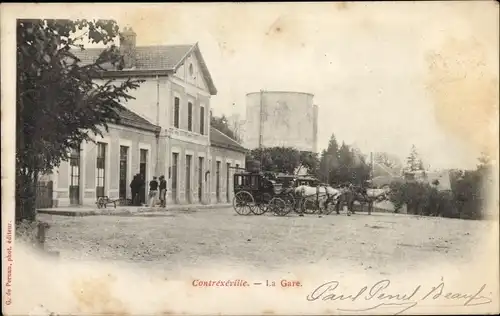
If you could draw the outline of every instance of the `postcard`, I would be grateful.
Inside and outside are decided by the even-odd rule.
[[[334,315],[496,314],[500,312],[499,267],[498,149],[499,119],[499,14],[497,1],[434,1],[360,2],[230,3],[175,3],[3,4],[1,8],[2,202],[2,311],[6,315]]]

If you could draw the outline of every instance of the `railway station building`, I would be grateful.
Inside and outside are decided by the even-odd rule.
[[[131,29],[124,29],[120,45],[126,66],[119,70],[108,65],[104,80],[112,78],[118,81],[130,78],[146,80],[137,89],[129,92],[136,98],[125,102],[118,112],[121,119],[119,124],[109,124],[109,131],[91,142],[81,144],[80,149],[70,154],[70,160],[62,163],[48,178],[53,182],[52,197],[53,207],[88,205],[94,205],[98,196],[107,196],[112,199],[131,198],[130,183],[135,174],[142,174],[146,183],[145,191],[140,193],[142,201],[146,201],[149,181],[164,174],[167,180],[167,204],[204,204],[227,203],[232,200],[232,178],[236,168],[245,166],[245,149],[238,143],[210,126],[211,98],[217,91],[197,43],[186,45],[136,46],[136,33]],[[95,61],[101,52],[97,47],[74,53],[83,64]]]

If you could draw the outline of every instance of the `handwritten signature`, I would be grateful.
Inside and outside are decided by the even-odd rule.
[[[385,279],[375,283],[371,287],[365,286],[360,289],[356,292],[349,294],[341,294],[338,288],[340,284],[338,281],[330,281],[320,285],[307,296],[307,301],[348,301],[352,302],[361,301],[371,301],[377,304],[370,307],[361,309],[342,309],[338,308],[339,311],[353,311],[351,312],[373,310],[380,307],[388,307],[392,306],[402,308],[395,315],[400,314],[414,307],[423,301],[431,301],[446,300],[455,302],[455,306],[474,306],[488,304],[492,302],[492,298],[482,295],[486,287],[485,283],[476,291],[469,293],[457,293],[445,291],[445,284],[442,278],[440,283],[425,290],[422,285],[418,285],[412,290],[405,293],[390,292],[391,280]]]

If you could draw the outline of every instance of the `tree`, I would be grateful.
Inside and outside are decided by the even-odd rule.
[[[310,171],[316,171],[319,162],[316,154],[307,151],[301,152],[292,147],[269,147],[267,148],[258,148],[249,152],[246,157],[247,161],[254,160],[261,162],[261,168],[266,171],[287,173],[292,174],[302,167],[306,168]]]
[[[373,162],[382,166],[386,169],[388,169],[392,171],[396,171],[395,173],[402,168],[402,164],[400,159],[396,156],[385,152],[377,152],[373,153]]]
[[[351,164],[351,172],[350,170],[351,175],[350,181],[358,185],[362,185],[364,182],[370,178],[371,170],[371,165],[366,161],[366,157],[358,150],[353,148],[351,151],[351,155],[352,159]]]
[[[342,144],[339,150],[339,160],[338,177],[338,181],[342,183],[343,182],[351,182],[353,177],[352,176],[353,158],[352,153],[348,145],[346,145],[343,141]]]
[[[484,184],[484,177],[492,174],[485,174],[485,168],[489,165],[488,160],[483,156],[479,158],[480,163],[475,170],[454,170],[450,171],[451,192],[438,190],[439,181],[437,180],[430,184],[415,182],[392,183],[391,200],[394,204],[397,210],[403,205],[407,205],[408,213],[430,216],[440,216],[452,218],[473,219],[480,219],[483,217],[482,210],[484,209],[485,191],[487,187]]]
[[[220,116],[222,117],[212,116],[211,117],[211,127],[215,128],[226,135],[227,136],[236,141],[239,142],[241,141],[237,135],[234,129],[229,126],[229,124],[228,120],[225,115]]]
[[[306,168],[309,174],[317,174],[317,173],[319,166],[319,159],[317,154],[309,151],[300,151],[299,159],[299,163],[300,163],[297,170],[296,171],[297,173],[304,168]]]
[[[406,170],[409,171],[416,171],[423,170],[424,168],[422,160],[420,159],[415,145],[412,145],[410,155],[407,157],[406,162]]]
[[[323,149],[320,155],[319,166],[317,170],[317,177],[323,182],[329,182],[328,175],[329,171],[329,167],[328,162],[326,157],[327,155],[327,151]]]
[[[48,172],[68,158],[68,151],[77,148],[84,141],[92,141],[91,135],[102,135],[102,129],[107,131],[109,122],[119,122],[117,110],[121,107],[120,102],[133,98],[127,92],[137,88],[142,81],[129,79],[117,85],[111,80],[98,84],[93,79],[102,77],[105,63],[120,68],[124,63],[117,47],[113,43],[119,32],[119,28],[115,21],[101,20],[17,20],[17,80],[16,103],[17,108],[16,161],[16,220],[35,220],[35,208],[36,184],[41,173]],[[79,60],[73,53],[74,49],[84,50],[84,45],[79,43],[85,41],[107,45],[94,63],[82,66],[78,64]],[[84,32],[81,36],[76,36],[77,29]]]
[[[333,133],[330,138],[329,143],[327,149],[322,152],[319,164],[320,166],[318,173],[318,177],[324,182],[331,184],[337,182],[338,178],[339,156],[339,150],[337,141]]]

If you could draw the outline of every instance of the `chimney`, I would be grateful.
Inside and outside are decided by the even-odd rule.
[[[120,51],[124,57],[124,68],[127,69],[135,68],[136,62],[136,40],[137,34],[130,28],[125,27],[123,31],[120,34]]]

